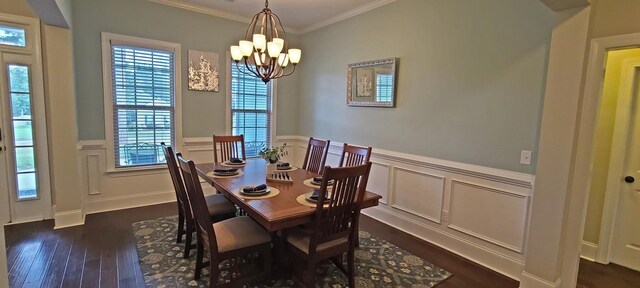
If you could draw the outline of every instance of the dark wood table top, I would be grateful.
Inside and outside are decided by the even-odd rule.
[[[262,159],[247,159],[247,166],[239,168],[243,171],[244,175],[232,178],[215,178],[207,175],[217,167],[223,167],[214,163],[195,164],[199,175],[207,182],[245,211],[251,217],[269,231],[276,231],[306,223],[311,222],[315,209],[298,203],[295,199],[301,194],[312,192],[314,188],[304,185],[303,181],[319,175],[299,168],[288,173],[293,180],[293,183],[284,183],[265,180],[266,162]],[[232,192],[246,186],[264,184],[280,189],[280,194],[266,199],[245,199]],[[376,206],[381,196],[367,191],[361,208]]]

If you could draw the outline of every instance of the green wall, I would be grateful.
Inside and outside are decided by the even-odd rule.
[[[535,173],[535,164],[528,166],[519,164],[521,149],[536,152],[551,30],[554,23],[554,13],[538,0],[490,0],[474,1],[399,0],[393,3],[327,27],[302,35],[303,58],[300,88],[300,134],[437,158],[528,173]],[[399,57],[397,85],[397,109],[349,107],[345,105],[347,64],[389,57]]]
[[[183,137],[208,137],[215,133],[225,134],[226,77],[224,72],[220,76],[220,93],[188,91],[186,81],[187,54],[189,49],[219,53],[221,68],[229,46],[237,42],[246,32],[247,24],[153,3],[146,0],[72,0],[73,27],[79,136],[79,140],[105,139],[101,55],[101,31],[178,43],[182,44],[182,69]],[[277,134],[282,135],[297,133],[297,96],[298,86],[296,76],[281,79],[278,84],[278,97]],[[290,46],[298,46],[296,35],[289,35]]]

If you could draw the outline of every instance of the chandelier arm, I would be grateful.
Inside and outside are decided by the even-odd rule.
[[[271,36],[273,36],[272,39],[275,38],[279,38],[278,33],[278,27],[276,23],[276,21],[273,16],[275,16],[276,19],[277,17],[277,15],[276,14],[272,14],[272,17],[270,17],[270,22],[272,29],[272,35],[274,31],[275,33],[276,34]]]
[[[282,24],[280,18],[275,14],[274,13],[275,19],[276,17],[277,22],[282,29],[282,33],[283,35],[282,39],[284,39],[285,44],[283,48],[283,51],[286,51],[286,48],[288,48],[288,43],[286,35],[286,32],[283,25]]]
[[[258,19],[260,15],[260,13],[258,13],[253,16],[251,21],[249,25],[245,34],[245,40],[252,41],[252,36],[255,29],[255,25],[257,24]]]
[[[250,73],[246,72],[241,69],[239,65],[240,65],[239,63],[240,61],[236,62],[235,61],[236,67],[236,69],[240,72],[246,75],[253,75]]]
[[[295,64],[294,66],[293,64],[293,68],[289,73],[285,74],[282,75],[277,78],[284,77],[285,77],[293,74],[296,68]]]
[[[257,66],[255,71],[251,68],[252,67],[248,65],[247,61],[245,61],[245,66],[250,73],[257,77],[261,78],[261,77],[258,73],[257,68]]]

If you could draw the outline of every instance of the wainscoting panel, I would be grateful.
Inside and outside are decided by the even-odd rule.
[[[392,175],[393,183],[391,191],[393,191],[391,199],[392,207],[419,217],[437,223],[441,223],[441,217],[445,178],[443,177],[415,170],[399,167],[394,167]]]
[[[383,204],[388,204],[389,176],[390,178],[390,166],[386,164],[377,163],[373,163],[372,166],[367,187],[367,191],[375,193],[382,196],[382,199],[379,201]]]
[[[514,192],[496,189],[480,185],[455,180],[452,181],[451,198],[449,212],[449,223],[448,227],[461,232],[520,253],[523,249],[528,205],[528,197]]]
[[[87,175],[87,179],[89,195],[97,195],[101,193],[100,182],[100,159],[99,154],[91,154],[86,156],[86,162],[88,174]]]

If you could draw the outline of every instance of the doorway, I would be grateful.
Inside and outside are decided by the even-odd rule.
[[[52,208],[48,159],[46,120],[40,43],[39,20],[30,18],[13,16],[1,16],[0,21],[0,203],[0,219],[3,223],[19,223],[52,218]]]
[[[640,258],[640,226],[633,222],[640,216],[640,151],[640,90],[640,48],[613,49],[606,53],[606,65],[594,135],[592,172],[581,254],[581,261],[577,287],[612,287],[613,283],[618,287],[632,287],[624,284],[637,285],[640,277]]]

